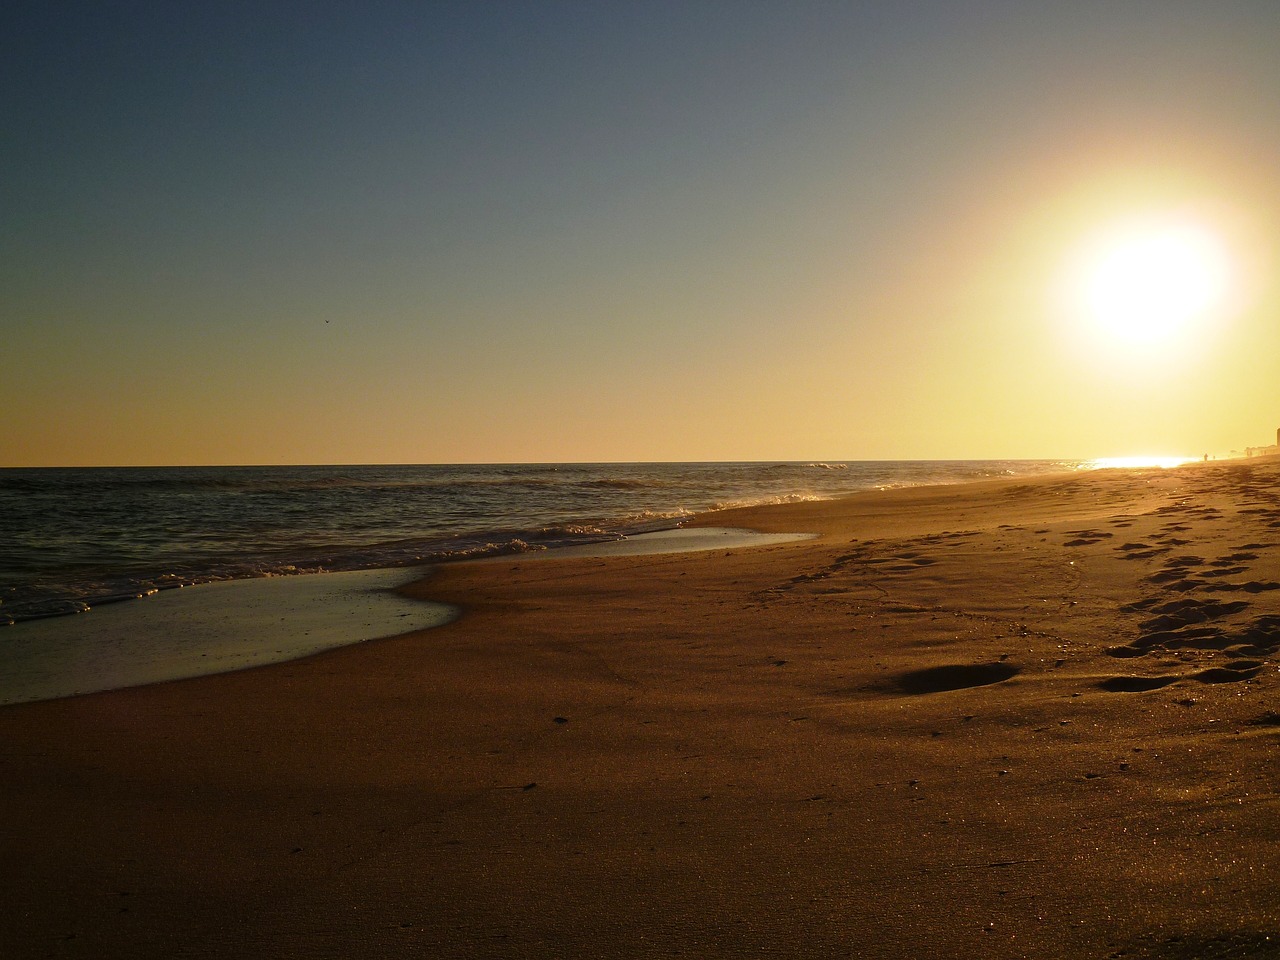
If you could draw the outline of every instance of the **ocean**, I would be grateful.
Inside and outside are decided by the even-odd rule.
[[[612,539],[675,526],[692,514],[726,507],[835,497],[862,490],[1047,473],[1092,466],[1084,460],[947,461],[361,466],[266,466],[154,468],[0,468],[0,625],[88,611],[97,606],[196,583],[317,572],[412,566]]]

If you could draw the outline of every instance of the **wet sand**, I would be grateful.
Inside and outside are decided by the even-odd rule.
[[[865,494],[843,500],[714,513],[699,523],[821,535],[817,540],[673,555],[491,561],[442,567],[410,592],[463,610],[450,625],[270,667],[0,710],[5,860],[0,936],[6,957],[111,957],[1274,957],[1280,949],[1280,490],[1280,458],[1153,471],[1120,471]]]

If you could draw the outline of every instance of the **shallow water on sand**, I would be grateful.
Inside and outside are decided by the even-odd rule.
[[[292,659],[360,641],[439,625],[454,617],[452,607],[403,598],[393,590],[415,576],[406,570],[371,570],[275,579],[226,581],[163,593],[138,603],[109,605],[90,616],[49,618],[11,626],[0,641],[0,704],[49,699],[223,672]]]

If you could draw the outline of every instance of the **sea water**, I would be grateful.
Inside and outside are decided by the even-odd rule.
[[[407,566],[607,540],[675,526],[690,514],[727,507],[836,497],[861,490],[1046,473],[1088,466],[1080,461],[899,461],[883,462],[189,467],[175,468],[0,468],[0,625],[73,613],[175,587],[223,580]]]

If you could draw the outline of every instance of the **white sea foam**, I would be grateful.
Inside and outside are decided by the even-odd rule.
[[[792,503],[817,501],[830,498],[810,493],[789,493],[779,495],[721,501],[714,503],[709,509],[713,511]]]

